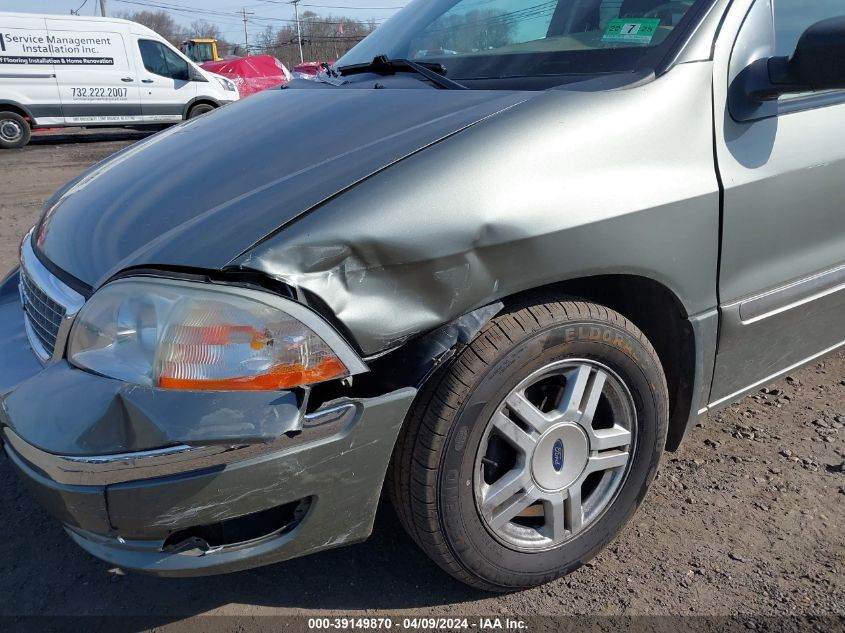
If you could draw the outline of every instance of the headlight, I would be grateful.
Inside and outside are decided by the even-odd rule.
[[[105,376],[138,384],[170,389],[199,390],[276,390],[308,385],[363,372],[367,369],[350,348],[328,325],[302,305],[267,293],[246,289],[171,280],[125,279],[106,285],[88,301],[77,317],[70,336],[68,356],[72,364]]]
[[[237,91],[236,85],[231,81],[223,77],[216,77],[216,78],[226,91],[234,92]]]

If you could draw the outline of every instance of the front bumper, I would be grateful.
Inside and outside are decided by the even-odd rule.
[[[400,428],[416,390],[404,389],[373,399],[334,401],[307,415],[295,393],[229,394],[168,393],[134,387],[83,372],[61,362],[46,368],[37,361],[25,338],[21,307],[11,292],[14,278],[0,287],[0,426],[6,454],[38,501],[63,523],[73,539],[90,553],[122,568],[160,575],[199,575],[228,572],[271,563],[362,540],[370,535],[387,466]]]

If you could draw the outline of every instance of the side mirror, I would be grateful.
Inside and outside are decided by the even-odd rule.
[[[787,94],[845,89],[845,16],[821,21],[811,26],[801,36],[795,51],[791,57],[779,57],[771,58],[768,63],[768,72],[771,85],[764,98],[771,99]]]

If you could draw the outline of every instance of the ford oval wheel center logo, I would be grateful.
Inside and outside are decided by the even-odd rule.
[[[552,455],[552,463],[555,471],[558,472],[562,471],[564,461],[563,450],[563,443],[561,439],[557,439],[553,446]]]
[[[531,456],[531,476],[535,483],[544,491],[561,491],[570,486],[582,475],[588,463],[590,454],[590,444],[584,429],[575,424],[567,422],[551,428],[539,439]]]

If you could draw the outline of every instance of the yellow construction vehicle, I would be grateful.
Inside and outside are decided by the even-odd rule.
[[[195,63],[214,62],[223,61],[218,53],[217,40],[208,38],[194,38],[185,41],[180,45],[180,50]]]

